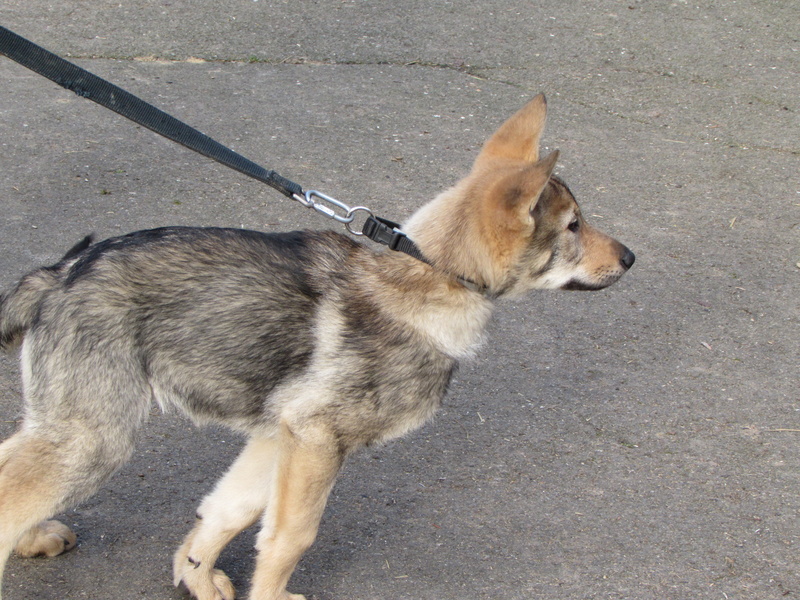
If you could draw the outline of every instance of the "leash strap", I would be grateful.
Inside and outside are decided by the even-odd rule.
[[[290,197],[303,194],[302,187],[273,171],[269,171],[226,147],[215,140],[126,91],[38,46],[0,25],[0,53],[78,95],[93,101],[157,133],[244,174],[263,182]]]
[[[42,76],[75,93],[117,113],[130,120],[188,148],[272,187],[288,197],[298,200],[304,205],[346,224],[348,231],[357,235],[363,235],[376,242],[387,246],[392,250],[404,253],[424,262],[429,263],[414,242],[401,232],[397,223],[374,216],[365,207],[350,208],[334,199],[315,191],[304,192],[301,186],[271,170],[266,169],[223,145],[203,133],[117,86],[35,44],[0,25],[0,53]],[[370,213],[360,233],[350,227],[356,211],[365,211]],[[318,200],[324,201],[347,211],[347,215],[340,215]]]

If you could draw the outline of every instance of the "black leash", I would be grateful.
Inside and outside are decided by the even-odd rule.
[[[237,171],[264,183],[302,204],[344,224],[352,234],[365,236],[374,241],[428,263],[414,242],[401,232],[397,223],[374,216],[370,210],[362,206],[351,208],[342,202],[316,191],[306,191],[298,184],[262,167],[197,130],[128,92],[29,41],[0,25],[0,53],[78,95],[93,101],[165,137]],[[351,226],[358,212],[369,213],[361,231],[354,230]]]

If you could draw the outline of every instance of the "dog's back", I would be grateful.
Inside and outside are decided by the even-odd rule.
[[[177,406],[197,422],[214,421],[245,430],[275,428],[288,401],[282,398],[298,395],[298,387],[316,388],[317,397],[346,396],[351,402],[332,409],[320,400],[291,401],[299,405],[320,404],[313,410],[330,413],[340,434],[361,443],[383,438],[396,429],[404,431],[429,415],[447,385],[454,361],[412,330],[403,328],[381,309],[369,282],[380,276],[379,257],[361,245],[334,232],[300,232],[273,234],[219,228],[162,228],[110,239],[71,253],[57,265],[28,274],[4,302],[4,312],[8,306],[8,336],[17,339],[29,328],[22,359],[28,364],[48,364],[50,368],[28,382],[34,414],[45,397],[51,413],[61,398],[71,406],[86,405],[90,415],[107,415],[107,390],[93,391],[114,381],[115,394],[125,395],[126,422],[141,423],[152,398],[163,407]],[[45,380],[47,372],[69,372],[70,390],[94,390],[76,397],[77,391],[37,389],[54,384]],[[375,417],[358,402],[365,384],[372,390],[370,404],[395,407]],[[419,416],[399,416],[402,406],[417,406],[423,400]],[[334,382],[322,377],[333,369],[340,374]],[[113,424],[107,421],[96,425],[105,428]]]

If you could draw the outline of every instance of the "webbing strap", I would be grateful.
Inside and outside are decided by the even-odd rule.
[[[123,116],[140,125],[239,172],[269,185],[290,198],[302,199],[306,193],[299,184],[285,178],[274,171],[268,170],[221,144],[203,133],[117,86],[35,44],[4,27],[0,26],[0,53],[78,95],[93,101]],[[374,241],[428,263],[417,246],[399,230],[399,224],[377,217],[370,217],[361,233]],[[305,201],[304,205],[309,206],[316,203]],[[308,192],[320,196],[319,192]]]
[[[197,130],[126,91],[29,41],[4,27],[0,26],[0,53],[78,95],[93,101],[157,133],[244,174],[263,182],[290,197],[303,194],[302,187],[271,170],[267,170]]]

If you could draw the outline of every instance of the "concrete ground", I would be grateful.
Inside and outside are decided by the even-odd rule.
[[[363,451],[347,464],[330,501],[317,543],[303,560],[289,588],[318,600],[427,599],[770,599],[799,597],[800,367],[800,4],[764,0],[558,1],[266,0],[79,1],[7,0],[0,7],[0,23],[146,99],[286,177],[399,221],[464,173],[490,131],[537,92],[547,92],[550,112],[544,145],[562,150],[559,173],[570,183],[590,221],[621,239],[638,255],[635,267],[620,283],[598,294],[547,292],[499,305],[489,342],[477,360],[463,365],[437,421],[397,442]],[[265,187],[87,102],[3,58],[0,66],[0,288],[28,270],[52,262],[88,231],[102,237],[169,224],[242,226],[266,231],[329,226],[328,222]],[[53,560],[10,560],[3,589],[6,600],[184,598],[171,584],[170,556],[191,524],[197,502],[231,461],[242,440],[225,430],[191,428],[179,416],[154,413],[134,460],[93,498],[62,517],[80,535],[77,549]],[[0,435],[12,434],[21,414],[16,356],[0,357]],[[245,597],[252,568],[252,531],[237,539],[219,561]]]

